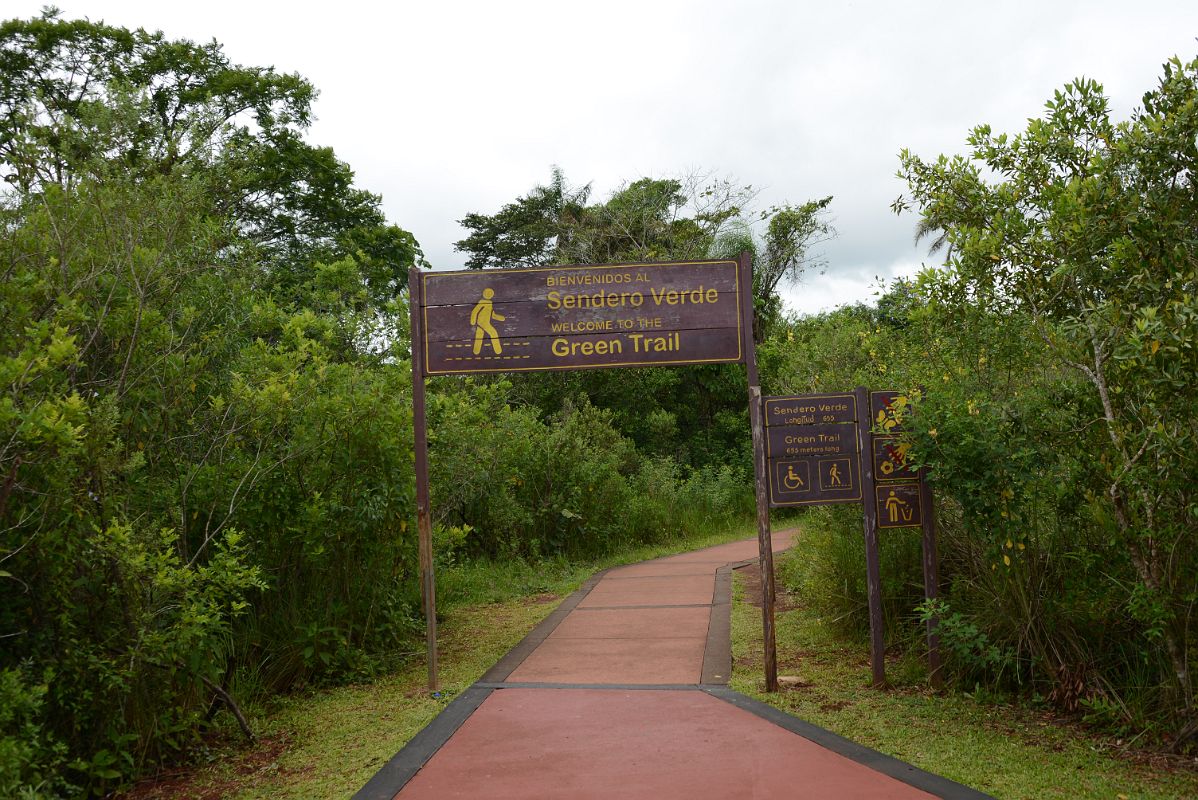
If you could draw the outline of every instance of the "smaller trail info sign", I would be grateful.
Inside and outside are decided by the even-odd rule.
[[[910,397],[895,391],[875,391],[870,393],[870,424],[872,429],[873,471],[876,484],[875,494],[877,525],[882,529],[921,526],[923,519],[922,496],[920,490],[920,474],[908,464],[909,445],[904,443],[898,435],[906,431],[906,420],[912,409]]]
[[[421,273],[421,316],[425,371],[429,375],[737,362],[745,358],[745,334],[741,310],[741,277],[736,260],[649,263]]]
[[[860,501],[862,497],[857,431],[858,410],[855,396],[850,394],[768,397],[764,399],[769,480],[769,499],[772,506],[812,505]]]

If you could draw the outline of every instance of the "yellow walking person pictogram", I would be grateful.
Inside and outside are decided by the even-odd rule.
[[[482,297],[474,307],[470,317],[470,323],[475,329],[475,333],[473,345],[473,354],[479,355],[483,345],[484,335],[489,337],[494,352],[497,356],[503,352],[498,332],[492,324],[492,320],[505,321],[505,317],[494,310],[492,300],[494,296],[494,290],[490,288],[485,288],[482,293]]]

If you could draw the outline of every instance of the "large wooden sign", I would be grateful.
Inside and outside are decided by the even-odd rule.
[[[862,498],[858,441],[856,396],[850,394],[828,395],[777,396],[764,398],[770,506],[778,507],[850,502],[859,502]]]
[[[426,375],[737,362],[745,360],[745,333],[741,302],[742,275],[735,260],[570,266],[540,268],[418,273],[421,284],[420,339]]]
[[[436,607],[429,486],[425,378],[438,375],[740,362],[745,363],[754,446],[759,548],[763,582],[763,634],[767,689],[777,690],[776,660],[773,626],[774,577],[765,480],[760,391],[752,334],[752,273],[748,252],[737,259],[440,272],[410,269],[409,283],[412,338],[413,418],[420,575],[428,654],[429,688],[437,688]]]

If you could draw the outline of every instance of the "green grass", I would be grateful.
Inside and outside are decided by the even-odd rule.
[[[910,660],[887,663],[888,676],[897,688],[879,692],[869,688],[870,672],[867,645],[837,637],[814,613],[801,606],[776,615],[779,674],[797,677],[800,683],[773,694],[765,694],[762,673],[761,611],[744,602],[742,579],[737,576],[733,614],[734,689],[874,749],[1001,798],[1198,798],[1198,773],[1194,769],[1118,756],[1114,742],[1100,738],[1076,725],[1052,719],[1048,714],[1009,704],[980,702],[959,692],[937,696],[924,687],[925,673],[921,664]]]
[[[715,529],[684,540],[630,549],[591,561],[552,560],[532,565],[521,562],[474,562],[443,567],[438,574],[439,592],[444,598],[439,612],[440,697],[431,696],[427,688],[423,654],[394,674],[366,684],[341,687],[284,698],[255,713],[252,721],[260,743],[247,749],[231,739],[209,753],[209,763],[136,788],[129,796],[138,800],[154,798],[343,798],[351,795],[458,694],[480,678],[482,674],[557,606],[559,600],[597,570],[749,537],[754,533],[752,522]]]
[[[595,559],[573,560],[561,557],[542,560],[532,564],[522,561],[475,561],[443,568],[438,574],[438,591],[449,606],[486,604],[549,593],[568,593],[597,571],[618,565],[638,562],[685,551],[695,550],[757,535],[755,525],[752,520],[711,529],[682,539],[624,549]]]

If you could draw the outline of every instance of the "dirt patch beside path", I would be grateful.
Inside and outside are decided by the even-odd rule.
[[[735,571],[744,578],[745,600],[754,606],[760,608],[763,602],[761,573],[759,563],[755,562],[749,565],[739,568]],[[785,588],[775,580],[775,613],[792,610],[797,607],[797,600]]]

